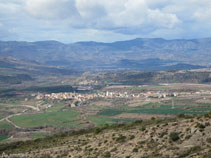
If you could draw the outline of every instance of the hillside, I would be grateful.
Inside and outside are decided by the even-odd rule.
[[[62,67],[50,66],[41,64],[36,62],[28,61],[23,60],[11,57],[6,57],[0,56],[0,73],[1,71],[0,78],[0,83],[7,84],[7,83],[12,84],[19,84],[25,81],[32,81],[38,77],[36,76],[45,76],[58,75],[75,75],[80,73],[80,71],[73,69],[69,69]]]
[[[120,84],[129,85],[136,85],[149,84],[170,83],[210,83],[211,81],[211,76],[210,69],[202,69],[198,71],[190,70],[186,70],[158,71],[152,71],[148,72],[140,71],[120,72],[114,73],[105,73],[89,76],[89,75],[80,77],[82,78],[84,77],[85,79],[90,80],[90,79],[95,80],[104,85]]]
[[[17,157],[20,156],[30,158],[54,158],[63,157],[61,158],[70,157],[78,158],[91,157],[96,157],[135,158],[137,157],[146,158],[158,157],[163,158],[204,158],[210,158],[211,154],[211,118],[209,113],[208,115],[198,117],[184,116],[180,116],[176,118],[166,119],[154,119],[143,121],[136,121],[135,123],[125,124],[115,124],[111,126],[106,125],[92,129],[86,130],[75,131],[43,139],[39,139],[32,141],[20,142],[8,144],[0,144],[0,154],[4,153],[5,156],[12,155]]]
[[[55,41],[27,42],[17,42],[13,41],[7,42],[0,42],[0,56],[8,56],[28,61],[38,62],[44,64],[59,66],[77,67],[89,69],[117,70],[125,69],[132,70],[157,70],[180,69],[187,69],[200,68],[210,66],[210,61],[211,39],[175,40],[167,40],[158,38],[156,39],[149,39],[140,38],[132,40],[109,43],[87,42],[81,42],[69,44],[65,44]]]

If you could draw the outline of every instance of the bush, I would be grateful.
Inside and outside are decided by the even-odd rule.
[[[180,139],[179,136],[180,135],[176,132],[171,132],[173,133],[170,133],[169,137],[171,141],[176,141]]]
[[[135,124],[140,124],[144,121],[142,120],[137,120],[136,119]]]
[[[206,126],[200,123],[197,123],[196,127],[202,129],[206,128],[204,127]]]
[[[159,137],[160,138],[162,138],[169,133],[166,132],[162,132]]]
[[[207,143],[211,143],[211,137],[206,139]]]
[[[155,120],[155,117],[151,117],[151,120]]]
[[[134,148],[133,151],[134,152],[138,152],[138,148]]]
[[[187,140],[191,138],[192,136],[193,135],[188,135],[184,138]]]
[[[185,118],[185,114],[178,114],[177,117],[180,118]]]
[[[102,129],[97,127],[97,128],[94,129],[94,134],[99,134],[102,130]]]
[[[110,152],[106,152],[104,155],[105,158],[110,158],[111,156]]]
[[[130,140],[134,139],[135,137],[136,136],[132,135],[130,136]]]
[[[121,143],[125,142],[126,140],[126,136],[121,135],[120,134],[118,138],[116,138],[116,142]]]
[[[208,114],[209,117],[211,117],[211,110]]]
[[[145,125],[144,127],[143,125],[140,129],[141,131],[145,131],[146,129]]]
[[[107,123],[105,124],[104,125],[105,130],[106,129],[109,128],[109,124]]]
[[[206,128],[208,126],[210,126],[210,124],[211,123],[207,122],[205,124]]]
[[[118,150],[117,149],[115,146],[113,149],[112,148],[110,152],[114,152]]]

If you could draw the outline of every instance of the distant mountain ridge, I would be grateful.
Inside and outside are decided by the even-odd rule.
[[[211,38],[184,40],[186,39],[167,40],[160,38],[139,38],[131,40],[123,41],[119,41],[111,43],[93,42],[95,41],[85,42],[80,42],[69,44],[64,44],[60,42],[54,41],[23,42],[12,41],[6,42],[0,41],[0,56],[11,57],[27,61],[32,61],[44,64],[56,66],[79,67],[94,69],[92,68],[98,69],[132,69],[145,70],[145,67],[150,70],[157,70],[167,69],[172,67],[177,69],[177,64],[185,68],[183,69],[189,69],[193,64],[193,68],[202,67],[211,67]],[[153,60],[156,59],[154,67],[149,59]],[[122,61],[129,62],[121,66]],[[145,62],[145,65],[141,65],[142,62]]]

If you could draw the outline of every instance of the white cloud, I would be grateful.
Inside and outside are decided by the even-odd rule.
[[[180,23],[180,21],[176,15],[177,14],[174,14],[164,13],[159,10],[149,10],[148,13],[148,17],[147,17],[150,22],[150,24],[153,24],[154,26],[168,28],[172,28],[178,24]]]
[[[28,13],[37,18],[50,19],[65,19],[69,17],[72,17],[77,15],[77,11],[75,8],[75,4],[74,0],[25,0],[24,8]]]
[[[97,19],[102,17],[106,15],[106,12],[103,4],[98,0],[89,0],[88,4],[87,1],[87,0],[76,0],[76,7],[81,17],[85,19],[97,18]]]
[[[211,26],[210,16],[211,17],[211,0],[184,0],[182,1],[174,0],[96,0],[0,0],[0,22],[8,32],[15,29],[15,33],[21,37],[26,36],[25,29],[30,34],[35,33],[36,39],[41,38],[40,32],[41,34],[45,30],[46,37],[52,36],[52,31],[47,30],[54,30],[55,33],[54,38],[59,37],[63,37],[67,39],[73,37],[81,40],[80,36],[85,39],[102,39],[108,34],[110,40],[113,36],[116,40],[117,36],[120,38],[139,37],[156,37],[173,38],[196,37],[211,36],[211,32],[209,29]],[[83,37],[83,32],[87,36]],[[75,32],[79,33],[76,37]],[[47,35],[49,31],[49,36]]]
[[[18,9],[19,9],[19,5],[15,3],[11,3],[10,1],[5,1],[3,0],[2,4],[0,1],[0,15],[7,14],[13,14],[17,13]]]
[[[98,0],[41,0],[26,0],[25,5],[25,10],[31,15],[37,18],[57,20],[60,19],[61,21],[67,19],[71,20],[74,19],[76,23],[80,23],[80,26],[85,28],[90,27],[101,29],[109,28],[110,29],[117,27],[136,27],[144,25],[155,25],[159,27],[173,27],[180,21],[175,14],[167,13],[162,12],[162,10],[149,8],[146,0],[118,0],[114,1]],[[161,0],[159,1],[165,1]]]
[[[209,7],[205,7],[202,9],[203,8],[198,9],[195,13],[194,11],[193,17],[200,23],[207,23],[211,25],[211,19],[210,21],[211,15],[211,4]]]

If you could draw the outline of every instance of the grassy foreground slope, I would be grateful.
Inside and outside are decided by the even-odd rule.
[[[107,157],[124,158],[152,158],[156,157],[165,158],[211,158],[211,113],[206,115],[198,117],[179,117],[175,118],[158,120],[154,119],[146,121],[137,121],[133,123],[122,124],[106,125],[92,129],[76,131],[42,139],[38,139],[33,141],[22,142],[18,142],[10,144],[0,144],[0,154],[4,153],[6,156],[11,155],[18,157],[19,156],[30,158],[59,158],[72,157],[76,158],[93,157],[102,157],[109,158]]]

